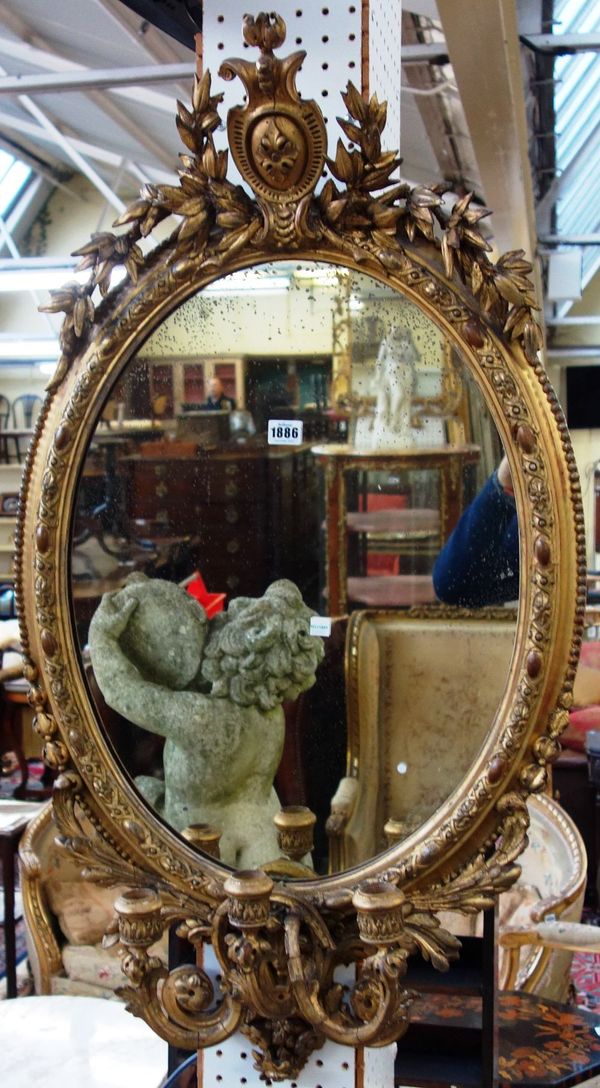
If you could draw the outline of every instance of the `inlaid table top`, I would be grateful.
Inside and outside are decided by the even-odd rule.
[[[579,1007],[564,1005],[526,993],[501,992],[498,997],[498,1078],[500,1088],[521,1086],[525,1088],[570,1088],[581,1083],[596,1088],[600,1080],[600,1017]],[[411,1007],[411,1022],[435,1032],[436,1028],[456,1038],[467,1038],[469,1031],[477,1031],[481,1022],[481,998],[458,993],[446,994],[433,993],[420,996]],[[397,1061],[397,1084],[414,1083],[398,1077],[402,1070],[402,1049],[410,1045],[410,1030],[400,1043]],[[431,1055],[432,1063],[442,1055]],[[471,1083],[467,1076],[463,1083]]]

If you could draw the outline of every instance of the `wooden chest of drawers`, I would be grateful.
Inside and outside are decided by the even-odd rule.
[[[305,484],[310,452],[305,448],[286,450],[199,450],[197,457],[187,460],[150,456],[125,457],[122,461],[120,475],[123,483],[129,517],[142,523],[158,523],[166,533],[190,538],[195,561],[209,590],[254,595],[262,593],[268,584],[277,578],[288,577],[300,583],[304,578],[297,564],[305,565],[310,551],[298,543],[298,531],[315,519],[304,507],[315,498]]]

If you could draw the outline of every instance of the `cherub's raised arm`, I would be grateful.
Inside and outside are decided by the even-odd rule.
[[[192,708],[189,700],[195,697],[188,692],[178,692],[145,679],[135,665],[128,659],[119,642],[119,638],[125,630],[130,617],[137,607],[137,600],[128,594],[126,588],[105,594],[91,621],[89,633],[90,654],[95,677],[106,703],[125,718],[150,731],[165,737],[175,737],[180,725],[186,721]]]

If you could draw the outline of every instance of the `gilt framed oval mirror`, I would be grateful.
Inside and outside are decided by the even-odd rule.
[[[247,102],[228,114],[229,149],[245,185],[228,181],[228,155],[214,147],[219,101],[208,73],[195,85],[191,110],[180,107],[177,123],[185,147],[179,187],[148,186],[118,222],[119,233],[97,235],[79,251],[91,279],[54,293],[51,308],[65,312],[61,361],[52,380],[25,470],[17,563],[27,673],[46,760],[56,769],[55,817],[62,835],[93,877],[136,888],[121,910],[132,950],[131,919],[145,918],[147,939],[172,920],[194,919],[236,981],[219,1013],[179,1005],[172,980],[161,991],[160,1031],[208,1043],[225,1037],[252,1003],[225,932],[228,926],[246,940],[276,912],[294,977],[281,1001],[331,1039],[381,1043],[407,1013],[397,987],[377,989],[381,1016],[354,1007],[343,1029],[326,1005],[335,957],[356,959],[357,920],[363,943],[393,957],[428,947],[443,965],[455,945],[436,920],[436,910],[480,910],[515,879],[527,828],[526,797],[544,788],[570,703],[582,618],[581,574],[582,522],[576,469],[559,407],[541,365],[529,266],[520,252],[491,261],[481,222],[486,213],[467,196],[448,209],[439,190],[413,189],[394,178],[399,159],[381,148],[386,107],[347,88],[338,147],[328,151],[320,108],[297,95],[293,79],[304,54],[277,59],[285,28],[280,18],[262,15],[245,23],[246,43],[259,48],[259,61],[227,60],[220,73],[244,82]],[[154,987],[152,968],[139,952],[128,961],[134,986]],[[469,512],[484,493],[488,505],[477,545],[467,535]],[[298,927],[325,952],[303,968]],[[500,504],[509,554],[495,554]],[[316,998],[308,978],[319,960],[322,989]],[[152,250],[139,247],[155,231],[163,238]],[[122,266],[126,276],[111,290],[111,276]]]

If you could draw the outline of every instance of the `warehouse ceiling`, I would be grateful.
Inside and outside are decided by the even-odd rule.
[[[465,4],[457,0],[405,0],[397,17],[402,46],[400,129],[403,177],[414,183],[446,182],[456,195],[473,190],[476,199],[494,209],[487,223],[498,251],[523,248],[531,257],[538,252],[538,234],[548,235],[550,249],[558,245],[554,233],[563,221],[572,231],[576,222],[584,222],[587,231],[598,231],[598,201],[589,200],[590,188],[574,190],[561,170],[577,180],[577,145],[569,160],[570,142],[555,132],[554,107],[573,109],[584,79],[587,88],[577,113],[579,125],[566,121],[577,134],[591,184],[597,186],[600,173],[592,153],[599,157],[597,110],[600,87],[597,52],[578,54],[553,58],[558,34],[595,29],[594,0],[486,0],[485,4]],[[0,0],[0,228],[4,253],[18,253],[7,237],[7,215],[18,171],[8,174],[13,156],[46,184],[66,184],[73,171],[85,175],[117,213],[138,193],[142,182],[174,180],[181,146],[174,122],[176,98],[188,101],[195,64],[194,39],[212,11],[199,0],[63,0],[53,7],[44,0]],[[584,252],[585,282],[592,279],[600,261],[600,246]],[[279,8],[290,23],[300,12],[296,2],[280,0]],[[304,15],[322,12],[321,0],[304,0]],[[547,311],[551,320],[568,313],[569,301]],[[215,73],[223,54],[204,58]],[[387,130],[390,146],[398,144],[398,134]],[[555,67],[563,84],[563,94],[554,81]],[[337,43],[329,65],[333,68],[339,53]],[[387,0],[386,19],[395,0]],[[217,0],[211,0],[213,21]],[[541,31],[555,31],[542,40]]]
[[[192,0],[174,0],[133,0],[127,5],[119,0],[63,0],[53,7],[42,0],[20,0],[18,8],[8,0],[0,0],[0,146],[20,157],[36,170],[53,174],[75,169],[104,184],[116,197],[114,204],[129,199],[144,179],[162,180],[174,174],[181,148],[173,120],[176,97],[188,99],[194,66],[193,42],[202,11]],[[488,198],[478,150],[465,109],[464,96],[476,93],[470,85],[463,90],[448,60],[444,20],[456,23],[456,12],[445,13],[446,6],[460,10],[461,6],[441,0],[438,10],[433,0],[406,0],[402,17],[403,42],[412,56],[403,67],[402,116],[403,175],[416,182],[448,181],[458,193],[473,189],[481,201],[489,200],[501,220],[505,196],[495,185],[495,204]],[[530,197],[514,190],[515,169],[511,173],[513,219],[516,204]],[[492,0],[482,8],[501,14],[505,3]],[[419,64],[413,57],[419,44],[425,59]],[[496,35],[498,17],[488,27],[488,36]],[[523,150],[517,146],[508,156],[518,160]],[[162,81],[148,82],[149,69]],[[499,66],[507,67],[504,47]],[[518,55],[516,27],[512,47]],[[470,42],[477,29],[467,29]],[[486,93],[495,93],[489,79]],[[140,82],[132,81],[138,69]]]

